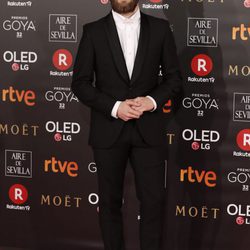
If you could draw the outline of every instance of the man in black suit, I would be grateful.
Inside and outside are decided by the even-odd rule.
[[[92,147],[98,170],[99,218],[105,250],[124,250],[122,215],[121,211],[123,194],[123,184],[126,164],[129,159],[134,172],[137,197],[140,203],[140,236],[141,250],[159,250],[162,236],[163,211],[165,196],[164,181],[165,159],[164,149],[166,142],[164,123],[164,116],[162,109],[167,100],[174,97],[181,90],[181,78],[174,40],[168,21],[150,16],[143,13],[139,10],[138,0],[111,0],[112,11],[106,16],[96,21],[83,25],[83,32],[75,62],[73,73],[72,90],[82,103],[91,108],[91,117],[89,143]],[[162,73],[162,80],[159,84],[158,77],[160,64]]]

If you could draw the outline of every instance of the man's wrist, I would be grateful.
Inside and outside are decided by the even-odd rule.
[[[121,101],[116,101],[116,102],[113,107],[111,112],[111,116],[117,119],[118,119],[117,113],[119,106],[121,103]]]
[[[146,97],[150,99],[153,103],[154,106],[152,110],[149,111],[152,112],[155,110],[156,110],[157,106],[157,104],[153,97],[152,97],[148,95]]]

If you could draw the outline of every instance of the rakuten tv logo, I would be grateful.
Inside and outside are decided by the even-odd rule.
[[[243,150],[246,151],[250,151],[250,129],[243,129],[245,130],[241,130],[238,134],[236,139],[238,147]]]
[[[220,134],[218,131],[212,130],[201,130],[201,131],[189,129],[186,129],[182,131],[182,136],[185,141],[187,141],[191,142],[191,148],[196,151],[197,150],[210,150],[211,148],[211,144],[214,143],[218,142],[220,139]]]
[[[72,65],[73,60],[72,55],[68,50],[64,49],[58,49],[53,55],[53,63],[56,68],[60,70],[64,71],[70,68]]]
[[[28,192],[26,188],[22,185],[20,184],[16,184],[12,186],[11,187],[9,190],[9,197],[11,201],[15,204],[19,205],[23,204],[27,201],[28,197]]]
[[[19,51],[21,52],[13,51],[5,51],[3,55],[3,60],[7,63],[11,63],[11,67],[13,71],[28,71],[30,68],[30,64],[33,64],[37,62],[38,57],[36,53],[35,52],[25,51]]]
[[[72,53],[65,49],[60,49],[56,51],[55,52],[53,55],[53,59],[52,59],[54,67],[58,70],[60,70],[59,72],[57,71],[50,71],[50,76],[72,76],[73,74],[73,72],[72,71],[66,72],[72,65],[73,61]]]
[[[191,66],[193,73],[194,73],[199,76],[206,76],[212,71],[213,67],[213,63],[211,58],[207,55],[203,54],[198,54],[200,55],[197,55],[192,59]]]

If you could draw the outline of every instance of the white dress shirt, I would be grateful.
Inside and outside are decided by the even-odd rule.
[[[140,31],[140,11],[138,7],[137,10],[132,16],[128,17],[130,18],[125,17],[118,13],[113,10],[112,9],[112,14],[115,22],[119,38],[122,49],[126,64],[129,76],[131,79],[135,59],[137,50]],[[111,114],[114,118],[118,118],[117,115],[117,111],[121,101],[117,101],[113,107]],[[149,98],[153,101],[154,107],[153,111],[156,109],[157,105],[155,101],[151,96],[146,96]]]

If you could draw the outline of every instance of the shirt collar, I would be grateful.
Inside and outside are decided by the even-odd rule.
[[[127,21],[133,21],[131,22],[136,23],[140,21],[141,14],[140,13],[140,9],[138,8],[135,13],[131,16],[129,17],[125,17],[122,15],[116,12],[112,9],[112,11],[113,17],[116,23],[125,23]]]

